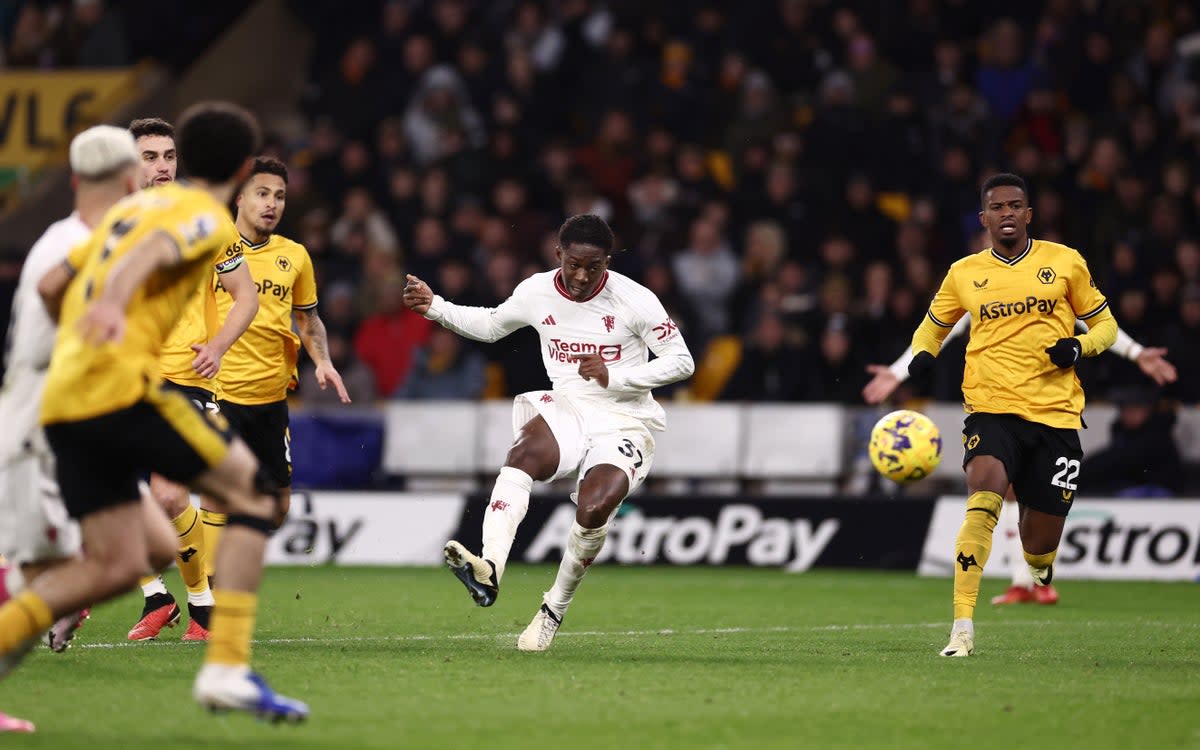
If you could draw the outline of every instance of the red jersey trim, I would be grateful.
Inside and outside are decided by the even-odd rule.
[[[589,296],[582,300],[575,300],[570,294],[561,278],[561,269],[554,277],[554,285],[556,290],[560,295],[569,300],[575,302],[585,302],[590,300],[597,296],[604,288],[609,277],[609,272],[606,270],[597,286]]]

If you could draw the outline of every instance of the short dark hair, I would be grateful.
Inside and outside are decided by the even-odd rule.
[[[163,119],[158,117],[146,117],[132,120],[127,128],[136,140],[146,136],[164,136],[174,139],[175,135],[175,129],[170,123]]]
[[[242,107],[226,101],[205,101],[191,106],[182,115],[179,122],[177,144],[180,164],[187,176],[219,183],[226,182],[235,176],[246,160],[260,148],[261,132],[256,119]]]
[[[1022,177],[1013,173],[998,173],[991,176],[985,180],[982,186],[980,195],[981,205],[986,206],[988,193],[996,187],[1007,186],[1017,187],[1023,192],[1028,200],[1029,192],[1025,182]]]
[[[561,226],[558,233],[559,246],[563,250],[567,249],[571,244],[587,244],[601,248],[607,253],[612,253],[615,245],[614,235],[608,224],[601,217],[591,214],[583,214],[570,217]]]
[[[288,182],[288,173],[287,166],[280,160],[276,158],[267,156],[259,156],[254,161],[250,175],[252,177],[258,174],[270,174],[278,176],[282,179],[286,186]]]

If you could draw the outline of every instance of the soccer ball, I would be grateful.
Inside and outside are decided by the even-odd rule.
[[[942,442],[937,426],[926,415],[910,410],[898,410],[885,415],[872,428],[869,449],[870,458],[875,468],[886,477],[900,483],[914,482],[927,476],[935,470],[941,460]]]

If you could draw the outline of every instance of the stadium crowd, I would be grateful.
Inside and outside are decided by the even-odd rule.
[[[1032,185],[1034,236],[1068,243],[1085,253],[1123,328],[1143,344],[1167,346],[1180,378],[1163,395],[1188,404],[1200,398],[1200,302],[1200,18],[1187,2],[1014,2],[990,10],[964,0],[885,2],[794,0],[756,3],[568,0],[292,1],[290,8],[317,32],[301,107],[310,125],[302,138],[273,138],[267,150],[288,162],[292,178],[281,232],[305,244],[315,260],[332,350],[356,398],[467,398],[518,393],[544,384],[532,331],[486,347],[441,334],[399,302],[405,273],[416,274],[454,301],[486,305],[502,301],[522,278],[553,263],[555,229],[567,215],[592,211],[611,221],[623,247],[612,267],[652,287],[680,323],[700,362],[740,338],[713,395],[721,399],[860,402],[866,363],[890,363],[906,346],[947,264],[984,243],[976,218],[979,180],[997,169],[1017,171]],[[4,18],[8,64],[42,66],[128,58],[129,38],[139,38],[136,7],[85,1],[16,3]],[[1143,380],[1134,364],[1106,355],[1079,368],[1093,399]],[[957,400],[964,341],[956,342],[924,395]],[[305,372],[300,394],[315,401],[325,397]]]

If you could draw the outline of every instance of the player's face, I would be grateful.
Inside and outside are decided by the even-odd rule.
[[[286,185],[281,177],[273,174],[260,173],[253,176],[243,188],[238,200],[238,208],[239,216],[249,220],[250,225],[261,235],[267,235],[274,231],[282,217],[286,200]]]
[[[137,138],[136,146],[141,157],[140,186],[144,188],[169,183],[176,179],[177,166],[175,141],[171,137],[159,135],[150,135]]]
[[[594,291],[608,268],[610,257],[602,248],[594,245],[574,243],[564,248],[558,248],[558,256],[561,263],[561,275],[563,283],[573,300],[582,301],[588,298]]]
[[[986,228],[994,244],[1010,248],[1026,243],[1027,227],[1032,218],[1032,211],[1024,191],[1014,186],[999,186],[988,192],[980,217],[981,224]]]

